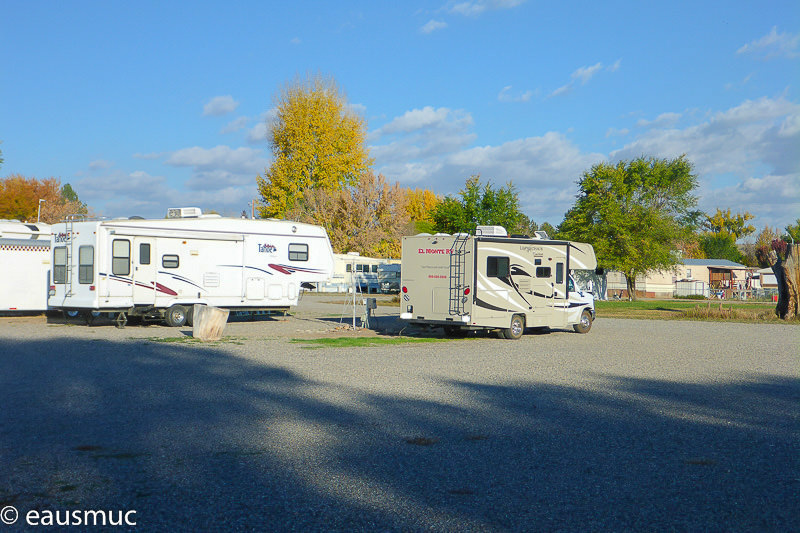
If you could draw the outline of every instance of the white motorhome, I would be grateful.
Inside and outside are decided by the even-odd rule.
[[[297,305],[301,284],[324,281],[332,275],[333,255],[326,231],[318,226],[282,220],[253,220],[204,215],[196,208],[169,209],[167,219],[70,220],[53,226],[53,269],[49,302],[52,307],[65,310],[115,312],[119,325],[124,325],[127,316],[162,317],[171,327],[191,323],[193,304],[210,305],[235,310],[257,310],[284,309]]]
[[[15,220],[0,220],[0,312],[33,311],[47,311],[48,290],[50,271],[50,226],[42,223],[25,223]]]
[[[539,238],[508,237],[504,228],[495,226],[479,226],[475,234],[423,234],[403,238],[402,254],[401,311],[400,318],[416,324],[443,327],[448,335],[459,335],[475,329],[498,329],[504,338],[519,339],[527,326],[557,328],[571,326],[580,333],[589,332],[595,313],[592,293],[578,291],[570,275],[571,270],[596,270],[597,264],[593,248],[588,244]]]

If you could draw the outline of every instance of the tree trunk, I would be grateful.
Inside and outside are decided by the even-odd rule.
[[[626,281],[628,296],[629,301],[636,301],[636,273],[626,273]]]
[[[776,277],[779,295],[776,307],[776,314],[782,319],[792,319],[800,316],[800,246],[790,244],[787,254],[786,260],[778,259],[776,263],[772,265],[772,269]]]

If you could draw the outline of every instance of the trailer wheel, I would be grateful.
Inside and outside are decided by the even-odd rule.
[[[166,311],[165,316],[165,320],[168,326],[173,327],[180,327],[186,324],[187,317],[187,313],[186,309],[182,306],[177,304],[172,306]]]
[[[194,305],[186,307],[186,325],[191,326],[189,327],[193,326],[194,317],[193,316],[194,309]]]
[[[587,310],[583,310],[580,319],[579,323],[573,325],[573,329],[578,333],[584,334],[589,332],[591,328],[592,324],[592,320],[591,313]]]
[[[517,340],[521,338],[524,332],[525,324],[524,319],[522,315],[514,315],[511,320],[510,327],[504,330],[504,335],[506,339]]]

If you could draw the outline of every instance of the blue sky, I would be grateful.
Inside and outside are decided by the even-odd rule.
[[[686,153],[699,175],[699,207],[712,213],[716,207],[756,214],[755,225],[784,226],[800,217],[800,6],[796,1],[746,2],[544,2],[532,0],[492,0],[413,2],[63,2],[1,0],[0,5],[0,146],[5,160],[0,176],[56,177],[73,187],[98,215],[162,217],[168,207],[191,205],[237,215],[257,196],[255,179],[271,162],[266,130],[276,92],[295,77],[318,73],[335,78],[353,108],[365,118],[376,171],[404,186],[429,188],[440,194],[455,194],[474,173],[500,187],[510,180],[518,190],[523,211],[536,221],[558,224],[574,201],[581,173],[596,163],[648,155],[667,159]]]

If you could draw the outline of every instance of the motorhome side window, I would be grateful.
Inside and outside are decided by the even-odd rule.
[[[549,267],[541,267],[541,266],[536,268],[536,277],[539,278],[550,278],[551,276],[551,268]]]
[[[94,246],[79,246],[79,284],[90,284],[93,282],[94,274]]]
[[[67,252],[66,247],[56,247],[54,250],[54,259],[53,282],[62,284],[66,282],[66,274]]]
[[[560,262],[556,264],[556,278],[555,282],[556,284],[560,284],[564,282],[564,264]]]
[[[162,255],[162,264],[163,268],[169,268],[173,269],[179,267],[179,255],[170,254],[168,255]]]
[[[352,272],[352,264],[346,264],[346,272]]]
[[[507,257],[489,256],[491,257],[487,257],[487,266],[486,271],[488,277],[504,278],[509,276],[509,258]]]
[[[117,239],[112,242],[112,275],[130,275],[130,241],[121,239]]]
[[[149,265],[151,261],[150,260],[151,245],[148,243],[140,243],[139,254],[139,264],[144,265]]]
[[[308,261],[309,257],[308,248],[308,244],[301,244],[297,243],[291,244],[290,242],[288,249],[288,259],[294,261]]]

